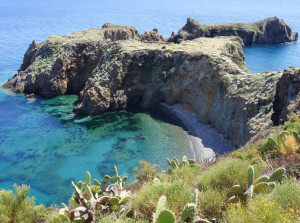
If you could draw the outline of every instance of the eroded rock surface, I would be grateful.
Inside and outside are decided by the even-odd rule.
[[[288,120],[291,116],[296,115],[300,116],[300,69],[295,68],[291,67],[286,69],[285,69],[282,76],[277,83],[275,100],[274,103],[274,113],[272,117],[274,124],[282,124],[283,122]]]
[[[179,31],[177,35],[172,35],[168,41],[178,43],[181,41],[186,40],[190,40],[201,37],[231,36],[239,36],[243,40],[245,45],[262,44],[275,44],[288,42],[297,41],[298,37],[298,32],[292,32],[291,28],[286,24],[283,20],[276,17],[271,17],[257,22],[251,23],[239,23],[205,24],[199,22],[189,17],[185,26],[181,29]]]
[[[281,72],[273,72],[261,74],[251,74],[245,68],[244,55],[242,49],[242,42],[239,38],[233,37],[200,38],[189,41],[183,41],[179,44],[162,42],[143,42],[140,35],[134,27],[105,24],[103,29],[91,29],[60,37],[51,37],[47,40],[38,44],[34,42],[30,45],[24,57],[24,61],[16,75],[3,86],[13,92],[40,95],[47,98],[65,94],[76,94],[80,95],[78,103],[73,111],[80,114],[93,115],[120,109],[125,109],[131,105],[137,104],[145,108],[153,106],[161,102],[165,102],[169,105],[180,104],[186,109],[196,114],[201,122],[210,124],[223,133],[236,145],[241,145],[247,142],[257,132],[274,124],[271,117],[274,113],[273,108],[275,99],[282,106],[280,114],[285,113],[287,117],[299,108],[289,104],[299,98],[299,87],[294,86],[294,76],[298,71],[294,68],[286,70],[283,76]],[[285,85],[292,85],[292,90],[285,92]]]

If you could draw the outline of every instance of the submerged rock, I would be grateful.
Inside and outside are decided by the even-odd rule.
[[[273,72],[261,74],[250,74],[245,67],[244,55],[242,50],[243,44],[239,38],[233,37],[200,38],[189,41],[182,41],[178,44],[162,42],[141,42],[141,36],[133,26],[118,26],[106,23],[103,29],[90,29],[60,37],[51,37],[47,40],[38,44],[32,43],[24,56],[24,60],[17,74],[2,86],[16,93],[23,93],[40,95],[47,98],[65,94],[80,94],[79,100],[72,112],[88,115],[94,115],[120,109],[125,109],[129,106],[137,104],[146,108],[154,106],[161,102],[165,102],[169,105],[180,103],[185,109],[196,114],[201,122],[210,124],[220,131],[236,145],[244,145],[255,133],[274,124],[270,117],[279,111],[273,108],[275,98],[287,115],[299,112],[298,107],[289,106],[292,101],[286,102],[285,96],[279,96],[284,89],[280,83],[287,73],[296,73],[296,68],[285,70],[283,77],[281,72]],[[290,82],[293,88],[293,95],[298,95],[299,87],[293,87],[294,82]],[[282,93],[284,95],[290,95],[290,93]]]
[[[298,32],[292,32],[291,28],[286,24],[283,20],[276,17],[271,17],[257,22],[251,23],[230,23],[210,24],[206,24],[200,23],[192,18],[188,18],[185,26],[181,29],[179,31],[177,35],[172,35],[168,41],[178,43],[181,41],[186,40],[190,40],[201,37],[231,36],[239,36],[243,41],[245,45],[262,44],[275,44],[288,42],[297,41],[298,37]]]

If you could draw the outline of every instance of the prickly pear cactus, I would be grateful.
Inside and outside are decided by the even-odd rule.
[[[260,183],[254,186],[253,191],[255,193],[260,193],[266,191],[269,185],[267,184],[269,183],[263,182]]]
[[[252,185],[250,185],[250,186],[246,192],[245,193],[246,197],[247,195],[247,200],[252,200],[253,196],[253,190],[254,186]]]
[[[255,181],[255,185],[263,182],[268,182],[269,181],[269,177],[265,175],[264,175],[260,177]]]
[[[248,170],[248,189],[245,191],[240,185],[236,185],[232,186],[231,191],[234,196],[230,197],[227,201],[229,203],[234,203],[240,201],[244,201],[251,200],[254,194],[261,193],[263,192],[268,193],[272,191],[275,187],[276,184],[275,181],[279,180],[283,175],[286,171],[284,168],[279,168],[274,171],[271,175],[270,177],[264,175],[260,177],[253,184],[254,178],[254,169],[251,165]]]
[[[177,163],[174,161],[174,158],[171,162],[171,165],[173,169],[177,169],[178,167]]]
[[[196,214],[197,210],[196,208],[196,204],[194,203],[188,203],[190,204],[186,204],[181,215],[181,220],[187,222],[194,222],[194,221]]]
[[[232,185],[231,191],[233,194],[238,195],[243,195],[245,191],[244,190],[240,185],[234,185],[233,187]]]
[[[193,201],[196,206],[197,206],[198,201],[198,197],[199,193],[197,189],[194,190],[194,194]]]
[[[171,162],[169,159],[170,158],[167,158],[167,163],[170,167],[171,165],[172,167]]]
[[[269,179],[269,182],[277,181],[278,180],[283,176],[286,171],[285,168],[281,168],[283,167],[276,169],[272,174]]]
[[[253,185],[254,179],[254,169],[251,165],[248,169],[248,186]]]
[[[86,174],[85,178],[85,182],[87,185],[91,185],[91,175],[89,171],[87,171]]]
[[[168,210],[163,210],[159,213],[158,218],[158,220],[157,218],[158,223],[175,223],[176,221],[175,215],[170,211]]]
[[[159,200],[156,208],[156,212],[154,213],[156,213],[156,217],[158,217],[159,213],[164,209],[165,209],[167,200],[166,201],[166,196],[161,196]]]

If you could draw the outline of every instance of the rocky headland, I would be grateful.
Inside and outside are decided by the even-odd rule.
[[[245,45],[264,44],[276,44],[297,41],[298,37],[298,32],[292,32],[291,28],[286,24],[283,20],[276,17],[271,17],[257,22],[249,23],[229,23],[211,24],[207,24],[201,23],[189,17],[185,26],[179,30],[178,34],[176,35],[173,33],[171,37],[169,38],[169,42],[173,42],[178,43],[184,40],[190,40],[201,37],[206,37],[229,36],[239,36],[243,41]]]
[[[179,44],[168,42],[155,30],[149,33],[139,34],[135,27],[129,26],[119,26],[107,23],[100,29],[90,29],[60,37],[51,37],[46,41],[39,43],[33,41],[25,54],[23,62],[16,75],[2,86],[13,92],[40,95],[45,98],[49,98],[65,94],[79,94],[79,100],[73,112],[86,115],[94,115],[114,110],[125,109],[129,106],[137,104],[146,108],[154,106],[162,102],[171,105],[180,104],[182,108],[195,114],[202,123],[209,124],[218,130],[235,145],[243,145],[254,135],[258,132],[286,120],[292,115],[299,114],[300,90],[300,71],[296,68],[289,68],[282,72],[270,72],[258,74],[252,74],[245,67],[245,62],[242,39],[234,36],[209,38],[205,37],[197,38],[197,36],[185,38],[190,40],[181,40]],[[268,30],[264,24],[263,29]]]

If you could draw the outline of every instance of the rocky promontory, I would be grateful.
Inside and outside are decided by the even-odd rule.
[[[15,76],[2,86],[14,92],[39,95],[49,98],[65,94],[76,94],[80,96],[77,105],[72,112],[88,115],[94,115],[114,110],[125,109],[129,106],[137,104],[146,108],[151,107],[163,102],[169,105],[179,104],[185,109],[194,113],[201,122],[210,124],[221,132],[236,145],[243,145],[255,134],[261,130],[286,120],[290,114],[299,114],[299,88],[300,78],[299,69],[290,68],[282,72],[273,72],[258,74],[251,74],[245,67],[243,49],[243,43],[239,37],[230,37],[200,38],[189,41],[182,41],[178,44],[161,41],[148,41],[131,26],[118,26],[107,23],[100,29],[90,29],[60,37],[51,37],[47,40],[38,44],[34,41],[29,47],[24,57],[23,63]],[[156,30],[148,37],[160,39]]]
[[[233,36],[239,36],[243,41],[245,45],[262,44],[276,44],[297,41],[298,37],[298,32],[292,32],[291,28],[286,24],[283,20],[276,17],[271,17],[257,22],[251,23],[229,23],[211,24],[207,24],[201,23],[189,17],[185,26],[179,30],[177,35],[173,34],[168,41],[178,43],[184,40],[190,40],[201,37]]]

